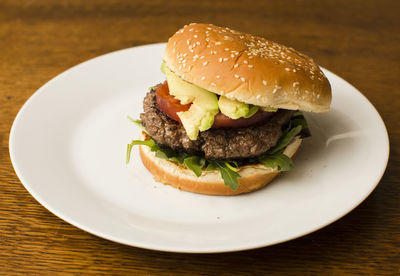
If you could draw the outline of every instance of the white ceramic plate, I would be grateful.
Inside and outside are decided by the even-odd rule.
[[[155,44],[118,51],[87,61],[64,72],[40,88],[25,104],[17,115],[10,134],[10,155],[16,172],[24,186],[40,203],[57,216],[74,225],[95,235],[124,244],[156,250],[180,252],[227,252],[267,246],[296,238],[326,226],[349,212],[364,200],[377,185],[386,167],[389,151],[388,136],[383,122],[376,110],[364,96],[347,82],[324,69],[332,85],[333,91],[332,111],[326,114],[306,114],[312,134],[311,138],[306,139],[295,159],[295,169],[282,175],[264,189],[249,194],[231,197],[206,196],[181,191],[155,182],[141,163],[137,148],[132,152],[133,162],[125,165],[126,145],[139,134],[139,129],[127,120],[127,114],[137,119],[142,109],[142,100],[149,87],[165,80],[160,71],[161,57],[165,44]]]

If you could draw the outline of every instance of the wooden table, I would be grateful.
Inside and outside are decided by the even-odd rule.
[[[109,0],[95,1],[64,0],[60,1],[24,1],[2,0],[0,4],[0,268],[0,274],[16,274],[26,272],[33,274],[73,273],[102,274],[218,275],[307,274],[361,274],[378,275],[383,274],[400,275],[400,125],[399,121],[400,99],[400,30],[399,1],[237,1],[220,0],[194,1],[113,1]],[[9,132],[14,118],[22,105],[41,85],[70,67],[93,57],[112,51],[138,45],[165,41],[179,28],[188,22],[209,22],[256,34],[293,47],[310,55],[321,65],[338,74],[358,88],[374,105],[383,117],[389,132],[391,143],[391,154],[388,167],[377,189],[355,210],[330,226],[301,238],[282,244],[250,251],[221,254],[180,254],[151,251],[122,245],[93,236],[61,220],[42,207],[24,188],[15,174],[8,153]]]

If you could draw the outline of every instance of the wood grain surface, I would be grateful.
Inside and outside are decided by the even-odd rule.
[[[10,275],[23,273],[50,275],[56,274],[167,275],[319,275],[400,275],[400,88],[400,1],[233,1],[222,0],[188,1],[162,0],[142,1],[87,0],[31,1],[0,0],[0,275]],[[165,41],[179,28],[189,22],[209,22],[256,34],[293,47],[310,55],[322,66],[338,74],[358,88],[374,105],[383,117],[390,135],[391,153],[388,167],[378,187],[360,206],[340,220],[319,231],[286,243],[250,251],[220,254],[183,254],[159,252],[121,245],[89,234],[61,220],[42,207],[24,188],[15,174],[8,153],[9,132],[14,118],[25,101],[43,84],[66,69],[83,61],[108,52],[138,45]]]

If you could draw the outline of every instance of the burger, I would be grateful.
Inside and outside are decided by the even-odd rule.
[[[155,180],[186,191],[210,195],[235,195],[249,192],[262,188],[282,171],[287,171],[293,168],[292,158],[300,146],[302,139],[310,135],[302,111],[320,113],[329,111],[331,100],[331,88],[328,80],[315,62],[309,57],[293,49],[262,38],[230,29],[209,24],[198,24],[192,23],[177,31],[168,41],[163,57],[161,69],[166,76],[166,81],[151,88],[145,97],[143,103],[144,112],[140,114],[140,120],[131,120],[143,129],[140,140],[135,140],[128,144],[127,162],[129,162],[131,149],[135,145],[140,145],[140,154],[143,164],[154,176]]]

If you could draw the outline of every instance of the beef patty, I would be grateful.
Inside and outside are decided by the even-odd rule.
[[[141,121],[149,135],[161,146],[166,146],[178,151],[185,151],[191,154],[204,154],[206,159],[216,159],[247,158],[254,157],[265,152],[276,144],[282,134],[282,126],[286,124],[292,115],[294,111],[284,110],[279,110],[266,121],[259,125],[247,127],[231,129],[211,129],[199,133],[197,140],[190,140],[183,126],[163,113],[157,106],[155,92],[151,91],[146,96],[143,103],[144,113],[140,114]]]

